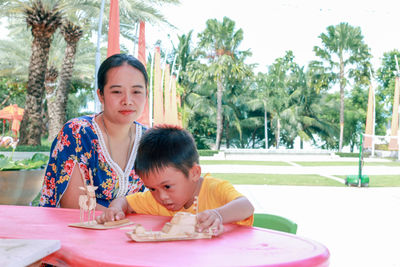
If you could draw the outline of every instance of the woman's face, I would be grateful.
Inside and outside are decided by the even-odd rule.
[[[112,68],[106,73],[106,82],[103,95],[100,95],[98,91],[100,101],[103,105],[104,109],[104,114],[107,118],[115,123],[128,124],[138,119],[142,115],[146,100],[146,94],[145,79],[141,71],[125,63],[124,65]]]

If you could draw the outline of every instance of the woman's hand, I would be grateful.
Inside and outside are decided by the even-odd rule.
[[[215,209],[211,210],[206,210],[197,214],[197,225],[196,229],[198,232],[202,232],[208,230],[212,231],[213,235],[217,236],[223,233],[224,230],[223,225],[223,219],[219,212]]]

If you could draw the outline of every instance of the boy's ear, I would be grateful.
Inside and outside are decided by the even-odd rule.
[[[201,176],[201,166],[199,164],[195,163],[189,171],[189,177],[192,181],[197,182]]]

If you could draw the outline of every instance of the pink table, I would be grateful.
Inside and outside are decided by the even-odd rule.
[[[257,228],[232,225],[225,225],[225,233],[221,236],[210,239],[151,243],[138,243],[129,240],[125,234],[126,230],[117,229],[103,230],[90,230],[70,227],[66,225],[79,221],[79,210],[0,205],[0,238],[27,239],[55,239],[61,241],[61,249],[46,257],[43,261],[57,266],[200,266],[321,266],[329,266],[329,250],[320,243],[294,235]],[[147,229],[160,230],[169,217],[142,215],[130,215],[129,218],[136,223],[140,223]]]

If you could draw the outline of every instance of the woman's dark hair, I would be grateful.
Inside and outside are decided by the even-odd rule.
[[[98,89],[100,90],[100,94],[103,95],[104,93],[104,87],[107,81],[106,80],[106,75],[108,71],[112,68],[121,66],[125,63],[139,70],[143,75],[145,80],[145,85],[147,89],[148,81],[148,77],[147,72],[144,66],[139,60],[132,56],[127,54],[116,54],[109,57],[104,61],[102,63],[99,69],[98,74]]]
[[[177,126],[167,125],[159,125],[146,131],[141,140],[138,149],[134,168],[136,173],[142,178],[146,178],[150,172],[159,171],[166,167],[173,167],[179,170],[188,178],[189,170],[193,167],[195,163],[199,164],[199,157],[193,137],[189,132]]]

